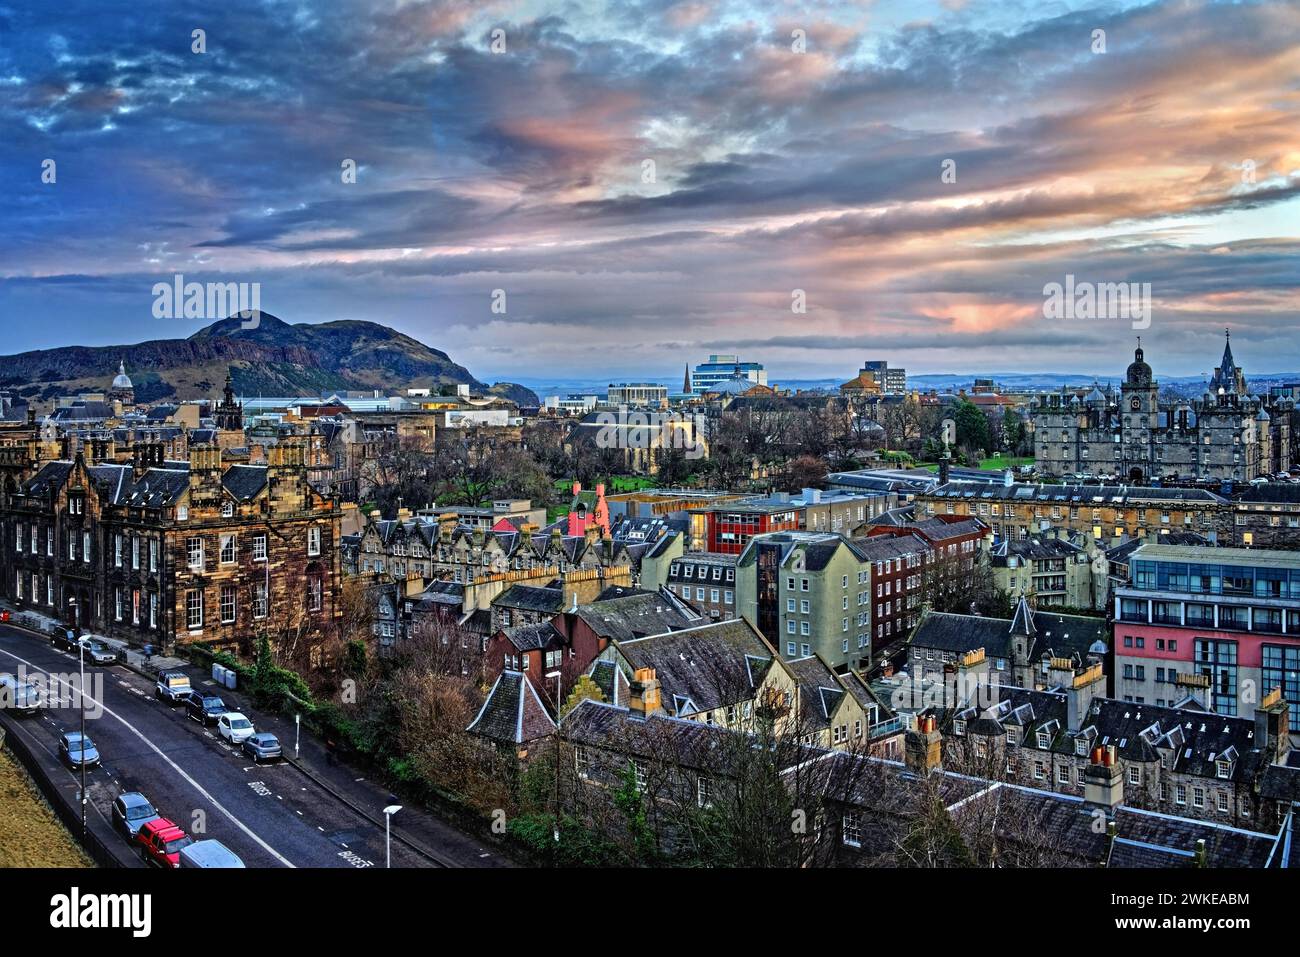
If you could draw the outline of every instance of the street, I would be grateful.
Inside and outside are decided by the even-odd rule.
[[[239,750],[188,718],[182,706],[171,707],[156,699],[152,682],[120,666],[93,668],[87,663],[88,715],[101,703],[102,715],[87,719],[86,731],[102,755],[102,765],[86,773],[91,814],[110,819],[112,801],[123,791],[142,791],[160,812],[196,839],[218,838],[250,867],[385,867],[385,849],[381,793],[372,808],[358,804],[376,824],[295,766],[283,761],[256,765]],[[56,649],[35,634],[0,625],[0,670],[17,674],[20,667],[54,676],[76,675],[78,656]],[[58,707],[44,707],[33,717],[5,716],[8,733],[22,736],[32,748],[57,757],[59,734],[80,727],[74,694],[65,686]],[[392,867],[490,865],[491,855],[480,849],[451,848],[452,857],[422,853],[393,838]],[[194,669],[189,669],[195,690],[214,690],[232,710],[243,710],[257,726],[260,717],[244,707],[244,694],[221,689]],[[55,776],[59,789],[75,798],[80,774],[63,767],[67,785]],[[291,754],[294,739],[280,732],[282,747]],[[130,859],[129,844],[121,837],[122,860]],[[102,698],[96,695],[95,673],[102,674]]]

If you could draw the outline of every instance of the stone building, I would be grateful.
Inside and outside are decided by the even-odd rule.
[[[1030,413],[1037,469],[1045,476],[1103,476],[1141,485],[1155,479],[1186,478],[1246,482],[1284,470],[1290,465],[1290,399],[1279,396],[1261,397],[1250,392],[1243,372],[1235,363],[1229,343],[1205,393],[1196,400],[1165,401],[1159,398],[1159,386],[1139,344],[1120,389],[1094,387],[1084,398],[1066,391],[1043,394],[1031,401]]]
[[[302,447],[288,443],[270,449],[266,466],[224,463],[221,448],[192,446],[188,461],[166,460],[160,444],[139,444],[130,463],[88,462],[84,455],[45,463],[22,486],[8,485],[0,494],[0,593],[12,602],[92,631],[166,649],[199,640],[224,649],[250,651],[252,641],[264,630],[276,635],[289,630],[316,633],[337,615],[339,513],[335,502],[320,495],[307,481]]]

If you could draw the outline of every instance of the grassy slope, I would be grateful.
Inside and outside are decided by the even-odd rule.
[[[0,867],[91,867],[91,863],[45,802],[25,771],[9,753],[0,749]]]

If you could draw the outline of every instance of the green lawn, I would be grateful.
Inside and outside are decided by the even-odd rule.
[[[613,476],[606,481],[607,493],[633,492],[656,487],[657,483],[653,478],[642,476]],[[572,486],[573,479],[560,479],[555,482],[556,489],[567,492]]]
[[[1033,457],[996,456],[990,458],[982,459],[979,466],[981,469],[996,470],[1004,470],[1008,468],[1017,468],[1023,465],[1032,465],[1035,461]]]

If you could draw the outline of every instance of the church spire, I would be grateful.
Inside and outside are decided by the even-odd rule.
[[[692,384],[690,372],[689,363],[687,363],[685,369],[685,374],[683,392],[688,395],[692,393]]]

